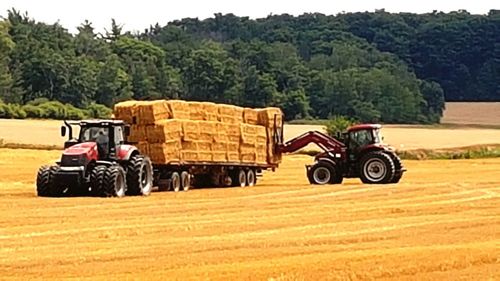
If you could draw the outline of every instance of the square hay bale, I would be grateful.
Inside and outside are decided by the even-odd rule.
[[[212,161],[217,162],[226,162],[227,160],[227,155],[226,151],[212,151]]]
[[[144,125],[131,125],[130,128],[130,133],[128,137],[127,136],[127,141],[134,143],[143,142],[144,142],[148,141],[147,136],[146,130],[146,126]]]
[[[150,157],[153,163],[162,164],[173,162],[177,162],[180,161],[180,141],[170,141],[163,143],[150,143],[148,148]]]
[[[184,150],[182,151],[181,152],[181,157],[182,161],[191,162],[198,162],[196,161],[208,162],[212,161],[212,152],[208,151],[209,152],[191,151]]]
[[[258,115],[259,111],[256,109],[248,108],[244,108],[243,115],[243,119],[244,123],[254,125],[258,125]]]
[[[237,152],[227,152],[227,161],[229,162],[238,163],[242,162],[240,160],[240,154]]]
[[[200,136],[200,123],[199,121],[189,120],[182,120],[182,140],[185,141],[194,141],[199,140]]]
[[[240,124],[235,124],[225,123],[226,131],[228,139],[228,141],[233,142],[239,142],[241,137],[241,131]]]
[[[214,103],[208,102],[201,102],[204,113],[204,120],[209,121],[218,121],[218,105]]]
[[[170,119],[166,120],[162,120],[158,121],[153,125],[146,125],[146,132],[148,141],[152,143],[159,143],[174,140],[180,140],[182,135],[182,124],[180,120],[176,119]]]
[[[136,103],[135,105],[137,113],[135,117],[134,123],[141,124],[153,124],[157,121],[166,119],[171,118],[170,110],[168,108],[165,100],[156,100],[154,101],[141,101]]]
[[[207,152],[211,151],[212,143],[213,142],[201,141],[182,141],[181,146],[182,150],[190,151]]]
[[[167,106],[170,110],[171,118],[178,119],[184,119],[189,120],[190,118],[189,103],[183,100],[169,100],[167,101],[166,102]]]
[[[147,142],[141,142],[143,141],[136,143],[135,145],[138,149],[141,154],[149,156],[150,155],[149,150],[149,143]]]
[[[115,104],[114,107],[113,114],[115,119],[122,120],[129,124],[134,124],[133,119],[134,116],[136,116],[136,109],[135,104],[136,106],[137,101],[131,101],[133,100],[129,101],[126,101]]]
[[[213,152],[217,152],[221,151],[225,153],[227,151],[228,147],[228,146],[227,142],[213,142],[211,145],[212,150]]]
[[[235,124],[244,122],[243,121],[243,108],[237,106],[224,104],[222,104],[218,106],[218,121],[225,123],[230,123]]]
[[[215,137],[217,134],[217,122],[209,121],[200,121],[200,138],[198,139],[205,141],[213,142]]]
[[[257,120],[258,125],[261,125],[270,128],[274,127],[274,123],[275,117],[276,115],[276,123],[278,124],[282,124],[283,113],[282,113],[281,109],[274,107],[270,107],[262,109],[258,109],[258,122]]]
[[[187,102],[189,111],[189,119],[192,120],[200,120],[198,121],[204,120],[205,115],[202,103],[200,102]]]

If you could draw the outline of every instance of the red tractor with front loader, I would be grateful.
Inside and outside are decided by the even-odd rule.
[[[342,183],[343,178],[360,178],[363,183],[372,184],[387,184],[399,182],[403,174],[406,170],[403,165],[400,159],[393,149],[387,145],[382,143],[382,138],[380,133],[381,125],[377,124],[363,124],[350,127],[345,133],[339,134],[336,139],[318,131],[312,131],[308,132],[277,146],[278,151],[284,153],[288,153],[296,151],[306,146],[311,143],[318,145],[323,151],[315,156],[315,164],[306,166],[308,179],[311,184],[337,184]]]
[[[43,166],[38,170],[36,186],[38,196],[47,197],[55,197],[81,195],[89,195],[105,197],[121,197],[126,195],[149,195],[153,187],[153,169],[150,159],[144,155],[134,146],[125,143],[129,128],[123,121],[115,120],[89,120],[87,121],[64,121],[64,126],[61,127],[61,134],[64,138],[68,130],[69,140],[65,142],[65,148],[60,160],[55,165]],[[78,138],[73,138],[73,125],[79,128]]]

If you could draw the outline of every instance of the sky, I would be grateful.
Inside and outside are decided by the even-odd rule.
[[[246,1],[230,0],[213,0],[209,1],[195,0],[178,0],[174,1],[150,0],[131,1],[81,0],[77,1],[67,0],[0,0],[0,16],[6,17],[9,9],[14,8],[23,12],[27,11],[29,16],[36,20],[52,24],[57,21],[71,32],[76,32],[76,27],[87,19],[92,23],[97,32],[102,32],[104,28],[109,29],[112,17],[122,26],[125,31],[142,31],[151,25],[158,23],[162,26],[173,20],[189,17],[203,19],[210,17],[215,13],[232,13],[238,16],[247,16],[253,19],[265,17],[271,14],[284,14],[299,15],[304,13],[317,12],[329,15],[345,12],[352,12],[375,11],[375,9],[384,9],[389,12],[408,12],[421,13],[430,12],[434,10],[446,12],[464,9],[474,14],[487,14],[490,9],[500,9],[500,0],[459,0],[451,1],[427,0],[407,1],[382,0],[378,1],[362,0],[291,0],[287,1],[257,0]]]

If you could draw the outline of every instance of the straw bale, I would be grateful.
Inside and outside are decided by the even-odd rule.
[[[202,103],[200,102],[187,102],[188,105],[190,120],[197,120],[201,121],[204,120],[205,115]]]
[[[227,142],[213,142],[211,145],[212,151],[215,152],[226,152],[228,148],[228,146]]]
[[[150,155],[149,150],[149,146],[148,142],[144,142],[142,141],[135,144],[135,145],[139,151],[142,155]]]
[[[212,161],[217,162],[226,162],[227,160],[227,155],[226,151],[212,151]]]
[[[186,120],[182,120],[182,139],[185,141],[194,141],[199,140],[200,136],[200,121]]]
[[[171,118],[171,114],[169,108],[168,108],[165,100],[156,100],[154,101],[140,101],[135,104],[137,114],[134,123],[141,124],[154,124],[156,121]]]
[[[190,151],[184,150],[182,151],[181,152],[181,157],[182,161],[192,162],[199,161],[208,162],[212,161],[212,152],[208,151],[209,152],[203,151]]]
[[[178,119],[190,119],[190,115],[189,106],[188,102],[187,102],[183,100],[170,100],[166,101],[167,106],[170,110],[171,118]]]
[[[218,121],[225,123],[227,123],[238,124],[243,122],[243,108],[237,106],[224,104],[220,104],[222,105],[218,105]]]
[[[207,151],[212,151],[212,142],[202,141],[182,141],[181,146],[182,150],[191,151],[196,151],[200,152]]]
[[[133,117],[136,116],[136,109],[135,105],[138,101],[126,101],[115,104],[113,112],[114,116],[115,119],[122,120],[129,124],[134,124],[133,121]]]
[[[235,162],[239,163],[240,161],[240,154],[237,152],[227,152],[227,161],[230,162]]]
[[[249,108],[244,108],[243,115],[243,122],[247,124],[258,125],[258,115],[259,111],[255,109]]]
[[[275,117],[276,115],[277,124],[282,124],[282,113],[281,109],[274,107],[267,107],[269,108],[260,109],[256,110],[258,111],[258,119],[257,123],[260,125],[270,128],[274,127],[274,123]]]
[[[218,105],[214,103],[208,102],[202,102],[202,107],[205,115],[204,116],[204,120],[209,121],[218,121]]]
[[[217,122],[207,121],[199,121],[200,129],[200,135],[199,139],[202,140],[206,141],[213,142],[215,137],[217,134]]]
[[[171,140],[180,140],[182,133],[182,124],[180,120],[176,119],[170,119],[166,120],[162,120],[158,121],[153,125],[146,125],[146,132],[148,141],[152,143],[159,143]]]
[[[135,143],[144,141],[144,142],[148,141],[146,131],[146,126],[144,125],[131,125],[130,128],[130,133],[127,139],[130,142]]]
[[[173,141],[168,141],[164,143],[150,143],[148,148],[149,150],[149,155],[154,163],[161,163],[178,162],[180,159],[180,143],[177,139]]]

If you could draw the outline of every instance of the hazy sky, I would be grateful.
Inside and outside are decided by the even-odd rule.
[[[112,18],[124,26],[124,30],[142,31],[150,25],[157,23],[164,25],[170,21],[187,17],[197,17],[201,19],[213,16],[214,13],[232,13],[238,16],[248,16],[252,18],[265,17],[270,14],[280,14],[285,13],[297,15],[307,12],[319,12],[325,14],[336,14],[342,12],[372,11],[383,8],[390,12],[413,12],[418,13],[431,12],[435,10],[447,12],[463,9],[475,14],[486,14],[491,9],[500,9],[500,0],[458,0],[452,1],[426,0],[400,1],[388,0],[375,1],[365,0],[316,0],[288,1],[254,0],[249,1],[227,0],[211,0],[207,1],[197,0],[156,1],[150,0],[127,1],[83,0],[76,1],[68,0],[0,0],[0,15],[5,17],[8,9],[13,7],[22,11],[28,11],[29,15],[39,21],[50,23],[58,21],[66,28],[72,32],[87,18],[99,32],[109,27]]]

